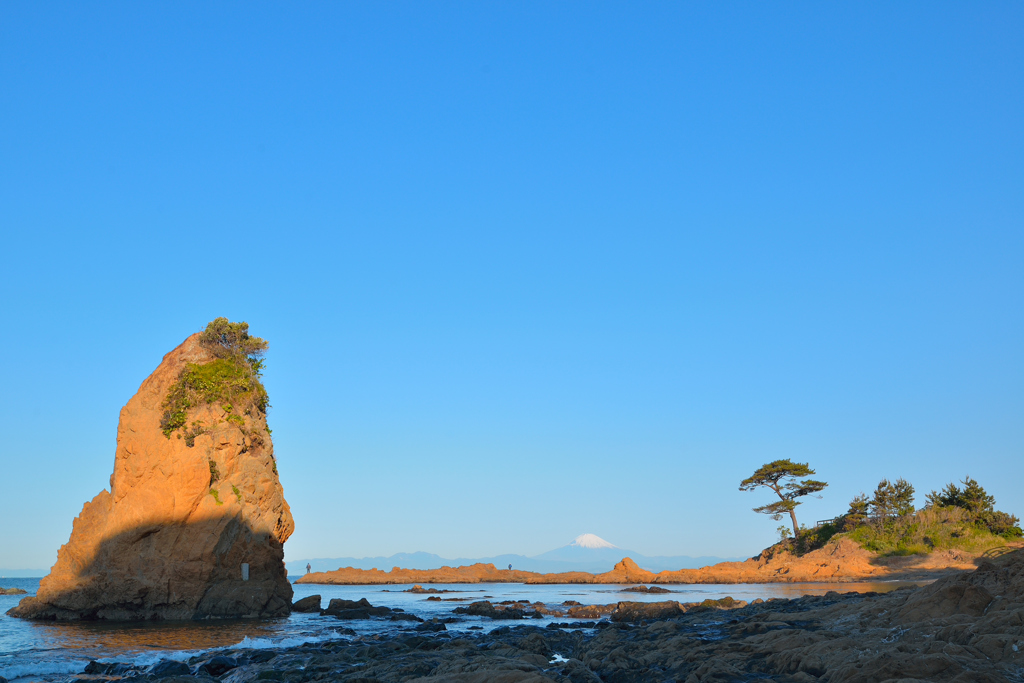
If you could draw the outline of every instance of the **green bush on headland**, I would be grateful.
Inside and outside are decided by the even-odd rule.
[[[1005,537],[994,534],[983,525],[978,524],[964,509],[952,508],[928,508],[896,518],[890,523],[881,527],[865,524],[848,533],[849,537],[871,551],[890,556],[920,554],[926,554],[936,550],[956,549],[974,553],[982,552],[990,548],[1007,544]]]
[[[1008,541],[1024,536],[1017,517],[994,509],[995,501],[974,479],[967,477],[962,481],[963,489],[952,482],[940,492],[933,491],[926,498],[926,507],[916,511],[913,505],[914,487],[901,478],[895,482],[881,481],[871,499],[862,494],[855,497],[844,515],[813,529],[801,528],[798,538],[782,542],[800,554],[819,548],[836,536],[844,535],[869,550],[887,556],[925,554],[938,550],[961,550],[977,554],[993,547],[1005,546]]]
[[[264,362],[262,357],[268,346],[267,341],[248,335],[248,323],[232,323],[222,317],[212,321],[200,335],[200,343],[215,356],[215,360],[200,364],[189,364],[184,368],[162,404],[164,410],[161,420],[161,429],[168,439],[173,433],[184,428],[188,422],[189,410],[205,404],[220,403],[227,413],[232,413],[228,419],[242,427],[245,423],[243,415],[252,415],[254,410],[263,415],[269,406],[269,397],[260,380]],[[195,437],[204,432],[200,423],[193,422],[193,428],[183,434],[188,446],[193,445]]]

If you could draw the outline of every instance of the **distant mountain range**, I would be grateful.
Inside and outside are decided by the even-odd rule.
[[[357,558],[321,558],[290,561],[285,564],[289,575],[305,574],[307,562],[314,571],[330,571],[345,567],[388,571],[394,567],[410,569],[435,569],[445,566],[462,566],[488,562],[500,568],[510,564],[516,569],[544,573],[575,571],[598,573],[610,571],[616,563],[625,557],[630,557],[641,567],[653,572],[701,567],[731,559],[711,556],[661,556],[649,557],[633,551],[620,548],[593,534],[581,535],[565,546],[531,557],[515,554],[507,554],[483,558],[459,558],[449,559],[427,552],[400,553],[385,557]]]

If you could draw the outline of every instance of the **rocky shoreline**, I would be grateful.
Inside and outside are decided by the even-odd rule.
[[[875,581],[880,580],[929,580],[975,568],[986,557],[960,551],[940,551],[929,554],[901,557],[880,557],[848,539],[840,537],[809,553],[797,555],[774,545],[744,562],[725,562],[701,568],[654,573],[641,568],[631,558],[624,558],[611,571],[599,574],[576,572],[546,574],[517,570],[498,569],[492,564],[480,563],[468,566],[423,570],[395,568],[387,572],[376,569],[364,570],[349,567],[327,572],[313,572],[300,577],[295,583],[339,585],[441,584],[506,583],[543,584],[712,584]],[[1017,543],[1000,550],[1020,548],[1022,544]]]
[[[543,682],[596,683],[682,682],[775,680],[793,683],[916,680],[986,683],[1024,680],[1024,551],[1018,551],[924,587],[900,589],[886,594],[850,593],[740,604],[618,603],[595,620],[568,621],[540,627],[518,620],[486,633],[449,632],[443,620],[402,624],[390,633],[367,636],[342,628],[340,639],[277,650],[224,650],[194,658],[189,663],[164,661],[144,671],[116,664],[91,664],[79,678],[85,680],[140,678],[176,683],[219,680],[226,683],[340,681],[367,683],[539,683]],[[348,610],[381,610],[357,601],[322,611],[323,618],[340,618]],[[396,612],[385,608],[376,618],[389,619]],[[524,619],[532,606],[525,606],[519,612],[513,619]],[[482,601],[472,604],[485,611]],[[493,614],[500,620],[512,615]]]

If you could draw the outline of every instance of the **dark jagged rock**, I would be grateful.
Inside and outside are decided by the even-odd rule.
[[[425,620],[415,615],[407,613],[394,611],[394,612],[390,617],[390,621],[399,621],[422,622]]]
[[[741,608],[747,606],[747,602],[727,596],[720,599],[707,599],[699,603],[685,603],[682,605],[687,611],[696,612],[708,610],[728,610]]]
[[[623,589],[623,592],[632,592],[648,594],[661,594],[670,593],[674,591],[656,586],[642,586],[635,586]]]
[[[480,616],[493,619],[522,619],[526,616],[524,610],[510,605],[517,605],[520,603],[512,603],[508,606],[504,605],[495,605],[488,601],[484,600],[471,603],[469,606],[455,608],[453,612],[459,614],[464,614],[472,616]]]
[[[307,613],[312,612],[320,612],[322,599],[320,595],[312,595],[297,601],[292,604],[292,611],[295,612]]]
[[[117,662],[103,663],[91,660],[84,670],[84,673],[92,675],[99,675],[114,678],[128,677],[139,673],[139,668],[129,663]]]
[[[419,594],[438,594],[456,592],[452,590],[431,588],[425,589],[421,585],[417,584],[401,592]]]
[[[569,608],[567,615],[575,619],[597,619],[610,614],[615,609],[616,605],[580,605],[578,604]]]
[[[238,661],[232,657],[220,656],[216,656],[205,663],[199,666],[197,672],[204,673],[214,677],[218,677],[227,672],[239,666]]]
[[[355,601],[335,598],[331,600],[327,609],[322,614],[345,620],[351,620],[368,619],[373,616],[386,616],[392,613],[391,609],[383,606],[375,607],[365,598]]]
[[[414,630],[421,632],[441,632],[447,630],[445,624],[434,620],[433,620],[417,625]]]
[[[277,657],[278,653],[272,650],[259,650],[248,655],[247,659],[250,664],[260,664],[268,662]]]
[[[148,673],[152,676],[158,678],[164,678],[172,676],[187,676],[191,675],[191,671],[188,665],[183,662],[165,659],[152,666]]]
[[[680,616],[686,612],[679,602],[671,601],[650,603],[632,602],[619,602],[609,618],[616,622],[635,622],[643,620],[650,621],[668,619]]]
[[[325,613],[330,614],[330,613],[345,610],[371,608],[372,606],[365,597],[357,601],[335,598],[330,601]]]

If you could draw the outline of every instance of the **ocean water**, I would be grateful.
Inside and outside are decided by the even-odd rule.
[[[183,622],[126,623],[83,622],[79,623],[32,622],[8,617],[5,612],[26,596],[0,596],[0,677],[21,683],[32,681],[62,682],[81,672],[90,660],[129,662],[142,666],[165,659],[185,660],[211,650],[240,647],[255,648],[276,648],[327,640],[384,635],[411,628],[415,623],[374,619],[363,621],[342,621],[316,614],[296,614],[280,619]],[[322,595],[324,608],[333,597],[355,600],[365,597],[373,604],[402,609],[425,619],[459,616],[460,622],[447,624],[448,631],[487,630],[512,623],[543,626],[550,622],[572,620],[551,618],[510,622],[452,614],[453,608],[481,599],[542,601],[551,608],[571,599],[583,604],[606,604],[626,600],[648,602],[667,600],[691,602],[728,596],[744,600],[797,597],[834,591],[884,592],[913,583],[903,582],[827,584],[751,584],[666,586],[672,594],[649,594],[622,592],[626,585],[554,585],[486,584],[433,585],[436,589],[452,591],[439,595],[443,601],[427,601],[427,595],[401,592],[412,585],[362,586],[294,585],[296,600],[315,594]],[[40,579],[12,578],[0,580],[0,586],[21,588],[35,595]],[[356,630],[356,636],[342,634],[342,629]]]

